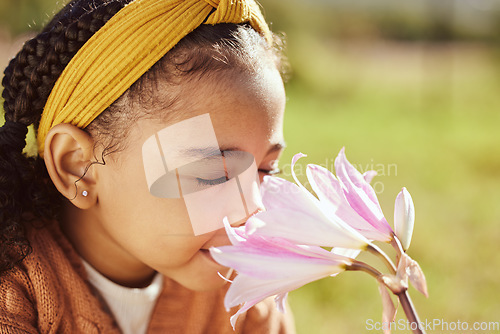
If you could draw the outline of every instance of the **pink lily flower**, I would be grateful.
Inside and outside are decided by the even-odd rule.
[[[322,209],[321,202],[302,186],[277,177],[265,177],[262,187],[263,191],[263,201],[266,211],[258,213],[247,221],[247,233],[269,237],[280,237],[298,244],[332,247],[340,247],[350,249],[366,249],[369,241],[357,231],[335,214]]]
[[[294,244],[282,238],[271,238],[254,235],[249,235],[240,228],[232,228],[225,222],[226,230],[233,245],[211,248],[210,253],[216,261],[226,266],[234,268],[238,271],[238,275],[233,281],[225,297],[225,307],[228,309],[237,305],[244,304],[231,319],[231,323],[234,328],[238,316],[259,302],[270,296],[276,296],[277,308],[284,312],[286,298],[289,291],[296,289],[310,282],[329,276],[335,275],[343,271],[351,263],[349,258],[334,254],[316,246],[303,246]]]
[[[265,177],[261,187],[263,200],[266,210],[249,218],[244,227],[232,228],[226,220],[224,224],[232,245],[209,249],[212,257],[221,264],[235,269],[239,273],[230,286],[225,298],[226,309],[244,304],[231,318],[233,329],[239,315],[267,297],[274,296],[278,309],[284,312],[287,293],[310,282],[329,276],[334,276],[345,270],[363,271],[378,279],[383,303],[383,320],[390,323],[394,318],[396,309],[387,289],[397,296],[409,320],[418,323],[418,318],[407,293],[408,281],[427,297],[427,288],[424,274],[418,265],[405,252],[410,243],[415,211],[410,196],[404,188],[396,201],[395,218],[398,237],[385,219],[374,190],[369,183],[376,174],[373,170],[362,175],[348,162],[343,147],[335,162],[336,176],[325,168],[315,165],[308,165],[306,171],[308,180],[316,196],[307,190],[299,181],[295,173],[294,165],[304,155],[300,153],[292,158],[292,175],[296,183],[275,177]],[[385,274],[366,263],[354,260],[361,250],[367,250],[382,259],[387,266],[389,273]],[[397,251],[396,264],[379,248],[370,241],[390,242]],[[331,252],[320,247],[332,247]],[[402,239],[402,245],[397,237]]]
[[[266,177],[262,185],[263,201],[267,211],[258,214],[249,220],[261,220],[261,228],[253,232],[263,235],[279,236],[301,244],[309,244],[323,246],[340,247],[350,249],[361,249],[368,243],[368,239],[386,242],[390,241],[394,233],[384,217],[374,191],[368,182],[375,176],[376,172],[370,171],[364,175],[357,171],[347,160],[342,149],[335,163],[338,172],[338,177],[323,167],[312,164],[308,164],[306,172],[309,183],[318,197],[313,196],[300,182],[295,173],[294,166],[299,159],[307,155],[300,153],[295,155],[292,160],[292,175],[295,180],[296,184],[274,177]],[[346,234],[359,240],[359,233],[364,237],[362,245],[352,242]],[[363,214],[368,210],[370,214]]]

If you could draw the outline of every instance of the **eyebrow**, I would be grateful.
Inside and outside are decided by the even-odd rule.
[[[283,141],[280,142],[275,144],[270,147],[266,154],[270,154],[277,151],[280,151],[286,148],[286,143]],[[236,147],[220,147],[220,150],[225,152],[228,151],[245,151],[240,148]]]
[[[202,148],[198,147],[191,147],[193,148],[188,148],[181,151],[181,154],[184,154],[190,156],[202,156],[207,157],[220,155],[220,150],[219,148],[211,147],[206,147]]]
[[[236,147],[231,147],[233,146],[227,147],[222,146],[219,148],[210,147],[200,148],[195,148],[195,147],[182,150],[182,154],[185,154],[191,156],[202,156],[206,157],[215,156],[219,156],[222,150],[224,152],[241,151],[245,151],[240,148]],[[280,142],[273,145],[269,149],[266,154],[268,154],[282,150],[286,148],[286,142]]]

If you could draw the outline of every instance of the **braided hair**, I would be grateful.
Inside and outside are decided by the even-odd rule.
[[[70,60],[92,35],[131,0],[73,0],[58,13],[37,36],[25,43],[22,49],[6,68],[2,82],[6,124],[0,130],[0,275],[12,268],[29,254],[31,249],[25,234],[26,223],[41,225],[50,220],[57,220],[66,200],[57,190],[51,181],[42,157],[29,157],[22,153],[28,126],[32,125],[37,130],[45,104],[56,81]],[[116,151],[128,132],[128,128],[138,116],[134,113],[137,108],[130,108],[131,103],[139,103],[143,110],[157,109],[155,103],[165,108],[165,101],[155,101],[153,95],[156,89],[155,83],[161,79],[172,85],[179,85],[179,78],[223,71],[229,68],[250,68],[261,61],[254,55],[264,53],[281,70],[285,69],[282,53],[282,41],[278,37],[274,48],[269,47],[264,38],[247,25],[221,24],[214,26],[202,25],[183,39],[84,130],[105,148],[100,163],[104,163],[104,155]],[[172,105],[176,96],[168,96]]]
[[[62,202],[62,197],[57,191],[50,180],[43,159],[36,157],[27,157],[22,153],[28,126],[33,124],[37,129],[44,106],[55,83],[65,67],[83,44],[130,0],[117,0],[113,1],[99,0],[86,1],[82,0],[74,0],[53,18],[39,35],[25,43],[21,51],[10,61],[2,79],[5,117],[6,122],[0,131],[0,273],[11,268],[30,253],[30,245],[25,236],[24,221],[43,221],[57,218]]]

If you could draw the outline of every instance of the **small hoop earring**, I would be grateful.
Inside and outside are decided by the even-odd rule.
[[[86,197],[88,196],[88,193],[85,189],[82,193],[83,196]]]

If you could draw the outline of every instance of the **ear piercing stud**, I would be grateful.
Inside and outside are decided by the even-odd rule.
[[[82,193],[83,196],[86,197],[88,196],[88,193],[85,189]]]

